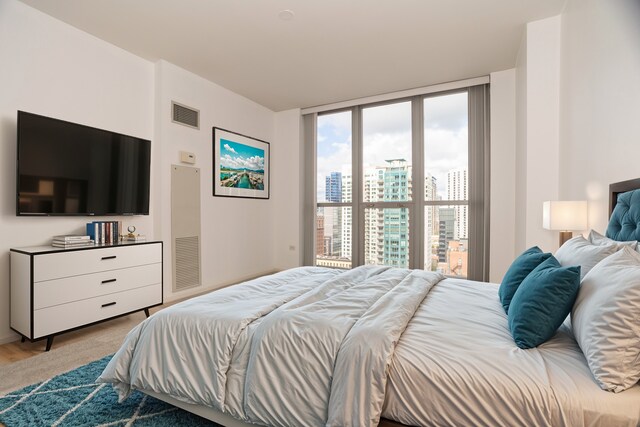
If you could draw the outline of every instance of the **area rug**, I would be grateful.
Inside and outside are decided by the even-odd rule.
[[[137,391],[122,403],[118,403],[118,396],[109,384],[98,384],[94,382],[112,357],[108,356],[52,378],[23,388],[0,397],[0,422],[8,427],[63,426],[133,426],[137,427],[150,426],[219,426],[214,423]]]

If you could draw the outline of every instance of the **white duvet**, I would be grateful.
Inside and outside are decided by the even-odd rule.
[[[177,399],[218,409],[250,423],[278,426],[366,426],[378,424],[384,400],[388,367],[395,345],[417,308],[433,286],[444,277],[438,274],[423,271],[367,266],[340,273],[336,270],[304,267],[291,270],[212,293],[160,311],[131,331],[98,381],[113,383],[123,399],[133,389],[142,389],[170,395]]]
[[[617,395],[601,391],[593,380],[581,352],[568,332],[562,331],[538,349],[522,350],[513,344],[495,285],[443,278],[438,274],[423,271],[366,266],[344,272],[316,267],[297,268],[208,294],[160,311],[133,329],[97,381],[112,383],[124,399],[133,388],[163,393],[182,401],[212,407],[249,423],[278,426],[376,426],[381,416],[410,425],[568,425],[636,426],[640,417],[640,385]]]

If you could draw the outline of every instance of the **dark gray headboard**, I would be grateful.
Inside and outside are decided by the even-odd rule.
[[[609,193],[610,191],[609,206],[609,217],[612,214],[618,199],[618,195],[622,193],[638,189],[640,189],[640,178],[638,179],[629,180],[610,184]]]

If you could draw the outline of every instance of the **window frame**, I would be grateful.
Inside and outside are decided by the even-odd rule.
[[[306,170],[310,171],[305,182],[305,240],[304,265],[315,265],[316,254],[315,249],[316,213],[319,207],[351,207],[351,268],[365,264],[365,209],[407,208],[409,217],[409,268],[425,268],[425,207],[467,205],[469,252],[467,278],[471,280],[487,280],[489,275],[488,267],[489,241],[489,109],[488,84],[478,85],[433,92],[312,113],[303,116],[305,162]],[[419,191],[414,187],[411,200],[399,202],[365,202],[363,195],[364,185],[363,148],[363,109],[411,101],[412,164],[412,183],[420,183]],[[468,114],[468,133],[467,200],[425,200],[425,177],[424,100],[457,93],[467,93]],[[351,202],[316,202],[317,120],[318,116],[338,113],[351,110],[352,161],[351,186]]]

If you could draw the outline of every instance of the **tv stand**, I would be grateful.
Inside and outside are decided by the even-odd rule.
[[[55,336],[67,332],[142,310],[149,318],[149,308],[163,304],[162,241],[149,242],[138,242],[67,249],[61,249],[48,246],[11,249],[11,328],[22,336],[22,342],[47,339],[45,352],[50,350]]]

